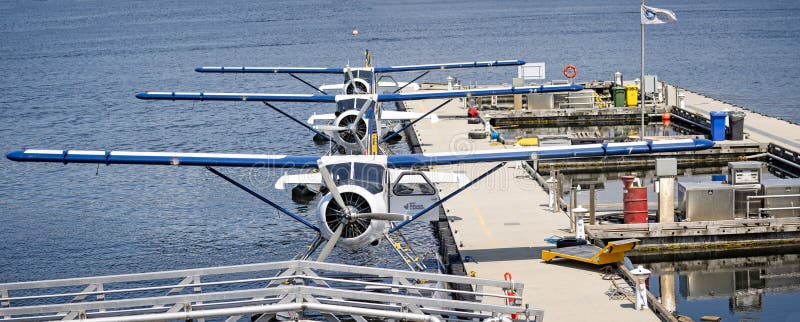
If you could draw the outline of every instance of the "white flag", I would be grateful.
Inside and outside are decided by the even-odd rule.
[[[675,13],[669,10],[651,7],[649,7],[642,5],[641,10],[641,24],[660,24],[672,22],[677,22],[677,19]]]

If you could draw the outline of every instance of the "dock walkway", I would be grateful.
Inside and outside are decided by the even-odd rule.
[[[502,278],[507,271],[515,280],[525,284],[524,301],[533,307],[544,309],[544,318],[549,321],[660,321],[650,310],[636,311],[628,300],[610,300],[606,293],[612,285],[612,281],[603,279],[600,267],[567,260],[554,260],[550,265],[541,261],[541,249],[555,247],[543,240],[548,237],[569,235],[570,220],[562,213],[552,213],[547,206],[547,193],[515,163],[508,163],[503,168],[444,204],[454,236],[463,260],[468,256],[472,261],[465,261],[466,272],[473,271],[481,278]],[[489,140],[470,140],[467,133],[473,129],[482,129],[483,125],[468,125],[463,103],[455,100],[438,111],[440,122],[433,124],[425,121],[415,124],[415,131],[424,152],[465,151],[506,147],[490,144]],[[436,167],[437,171],[463,171],[471,178],[475,178],[496,164],[471,164]],[[410,111],[425,112],[441,104],[442,100],[409,101],[405,104]],[[441,185],[443,195],[457,189],[450,185]]]
[[[747,134],[746,139],[761,143],[773,143],[794,151],[800,151],[800,125],[795,124],[782,120],[764,115],[727,103],[684,89],[680,89],[685,95],[685,109],[689,111],[708,116],[711,111],[737,111],[745,113],[744,124],[744,132]]]

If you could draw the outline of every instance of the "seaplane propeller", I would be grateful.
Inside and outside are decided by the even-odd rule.
[[[336,143],[348,152],[362,152],[367,150],[364,140],[368,133],[368,127],[367,120],[363,119],[366,111],[375,101],[367,99],[362,104],[360,109],[356,110],[348,110],[341,113],[335,119],[331,125],[321,125],[314,127],[318,130],[328,132],[332,134],[331,136]]]
[[[324,261],[342,236],[346,239],[361,239],[368,238],[369,244],[376,245],[380,236],[371,231],[372,225],[380,225],[378,233],[385,230],[385,221],[403,221],[409,219],[409,215],[383,212],[379,213],[373,213],[369,201],[362,195],[352,191],[341,194],[329,171],[324,164],[319,164],[319,168],[322,179],[328,189],[330,195],[334,202],[326,202],[320,214],[325,224],[325,229],[322,233],[332,230],[332,234],[327,237],[328,241],[318,255],[317,261]]]
[[[344,93],[349,95],[362,94],[366,94],[371,93],[371,89],[368,81],[364,79],[356,76],[355,78],[351,67],[347,66],[345,70],[349,77],[344,85]]]

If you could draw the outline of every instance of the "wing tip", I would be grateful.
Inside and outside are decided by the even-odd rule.
[[[695,145],[698,149],[708,149],[714,146],[715,144],[713,141],[708,139],[703,138],[701,139],[694,139]]]
[[[13,150],[15,151],[10,151],[7,153],[6,154],[6,158],[13,161],[21,161],[23,160],[24,152],[26,151],[22,150]]]

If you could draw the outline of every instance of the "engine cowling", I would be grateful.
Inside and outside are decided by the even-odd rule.
[[[367,124],[365,118],[358,119],[358,115],[359,111],[355,110],[349,110],[342,112],[334,121],[332,125],[344,127],[350,127],[357,119],[358,121],[355,127],[355,133],[349,130],[345,130],[333,132],[333,138],[336,143],[344,148],[349,152],[360,152],[362,148],[361,144],[359,141],[364,139],[367,134]]]
[[[361,247],[371,245],[378,241],[387,230],[388,226],[386,221],[358,218],[348,222],[343,231],[337,244],[349,247]],[[345,185],[337,187],[341,196],[351,213],[382,212],[387,212],[387,207],[380,194],[371,194],[364,188],[353,185]],[[327,193],[320,201],[317,208],[317,214],[322,235],[325,239],[329,239],[340,223],[344,213],[332,197],[331,193]]]
[[[344,89],[345,93],[349,95],[360,94],[367,94],[371,92],[369,83],[365,80],[360,78],[354,78],[346,82]]]

